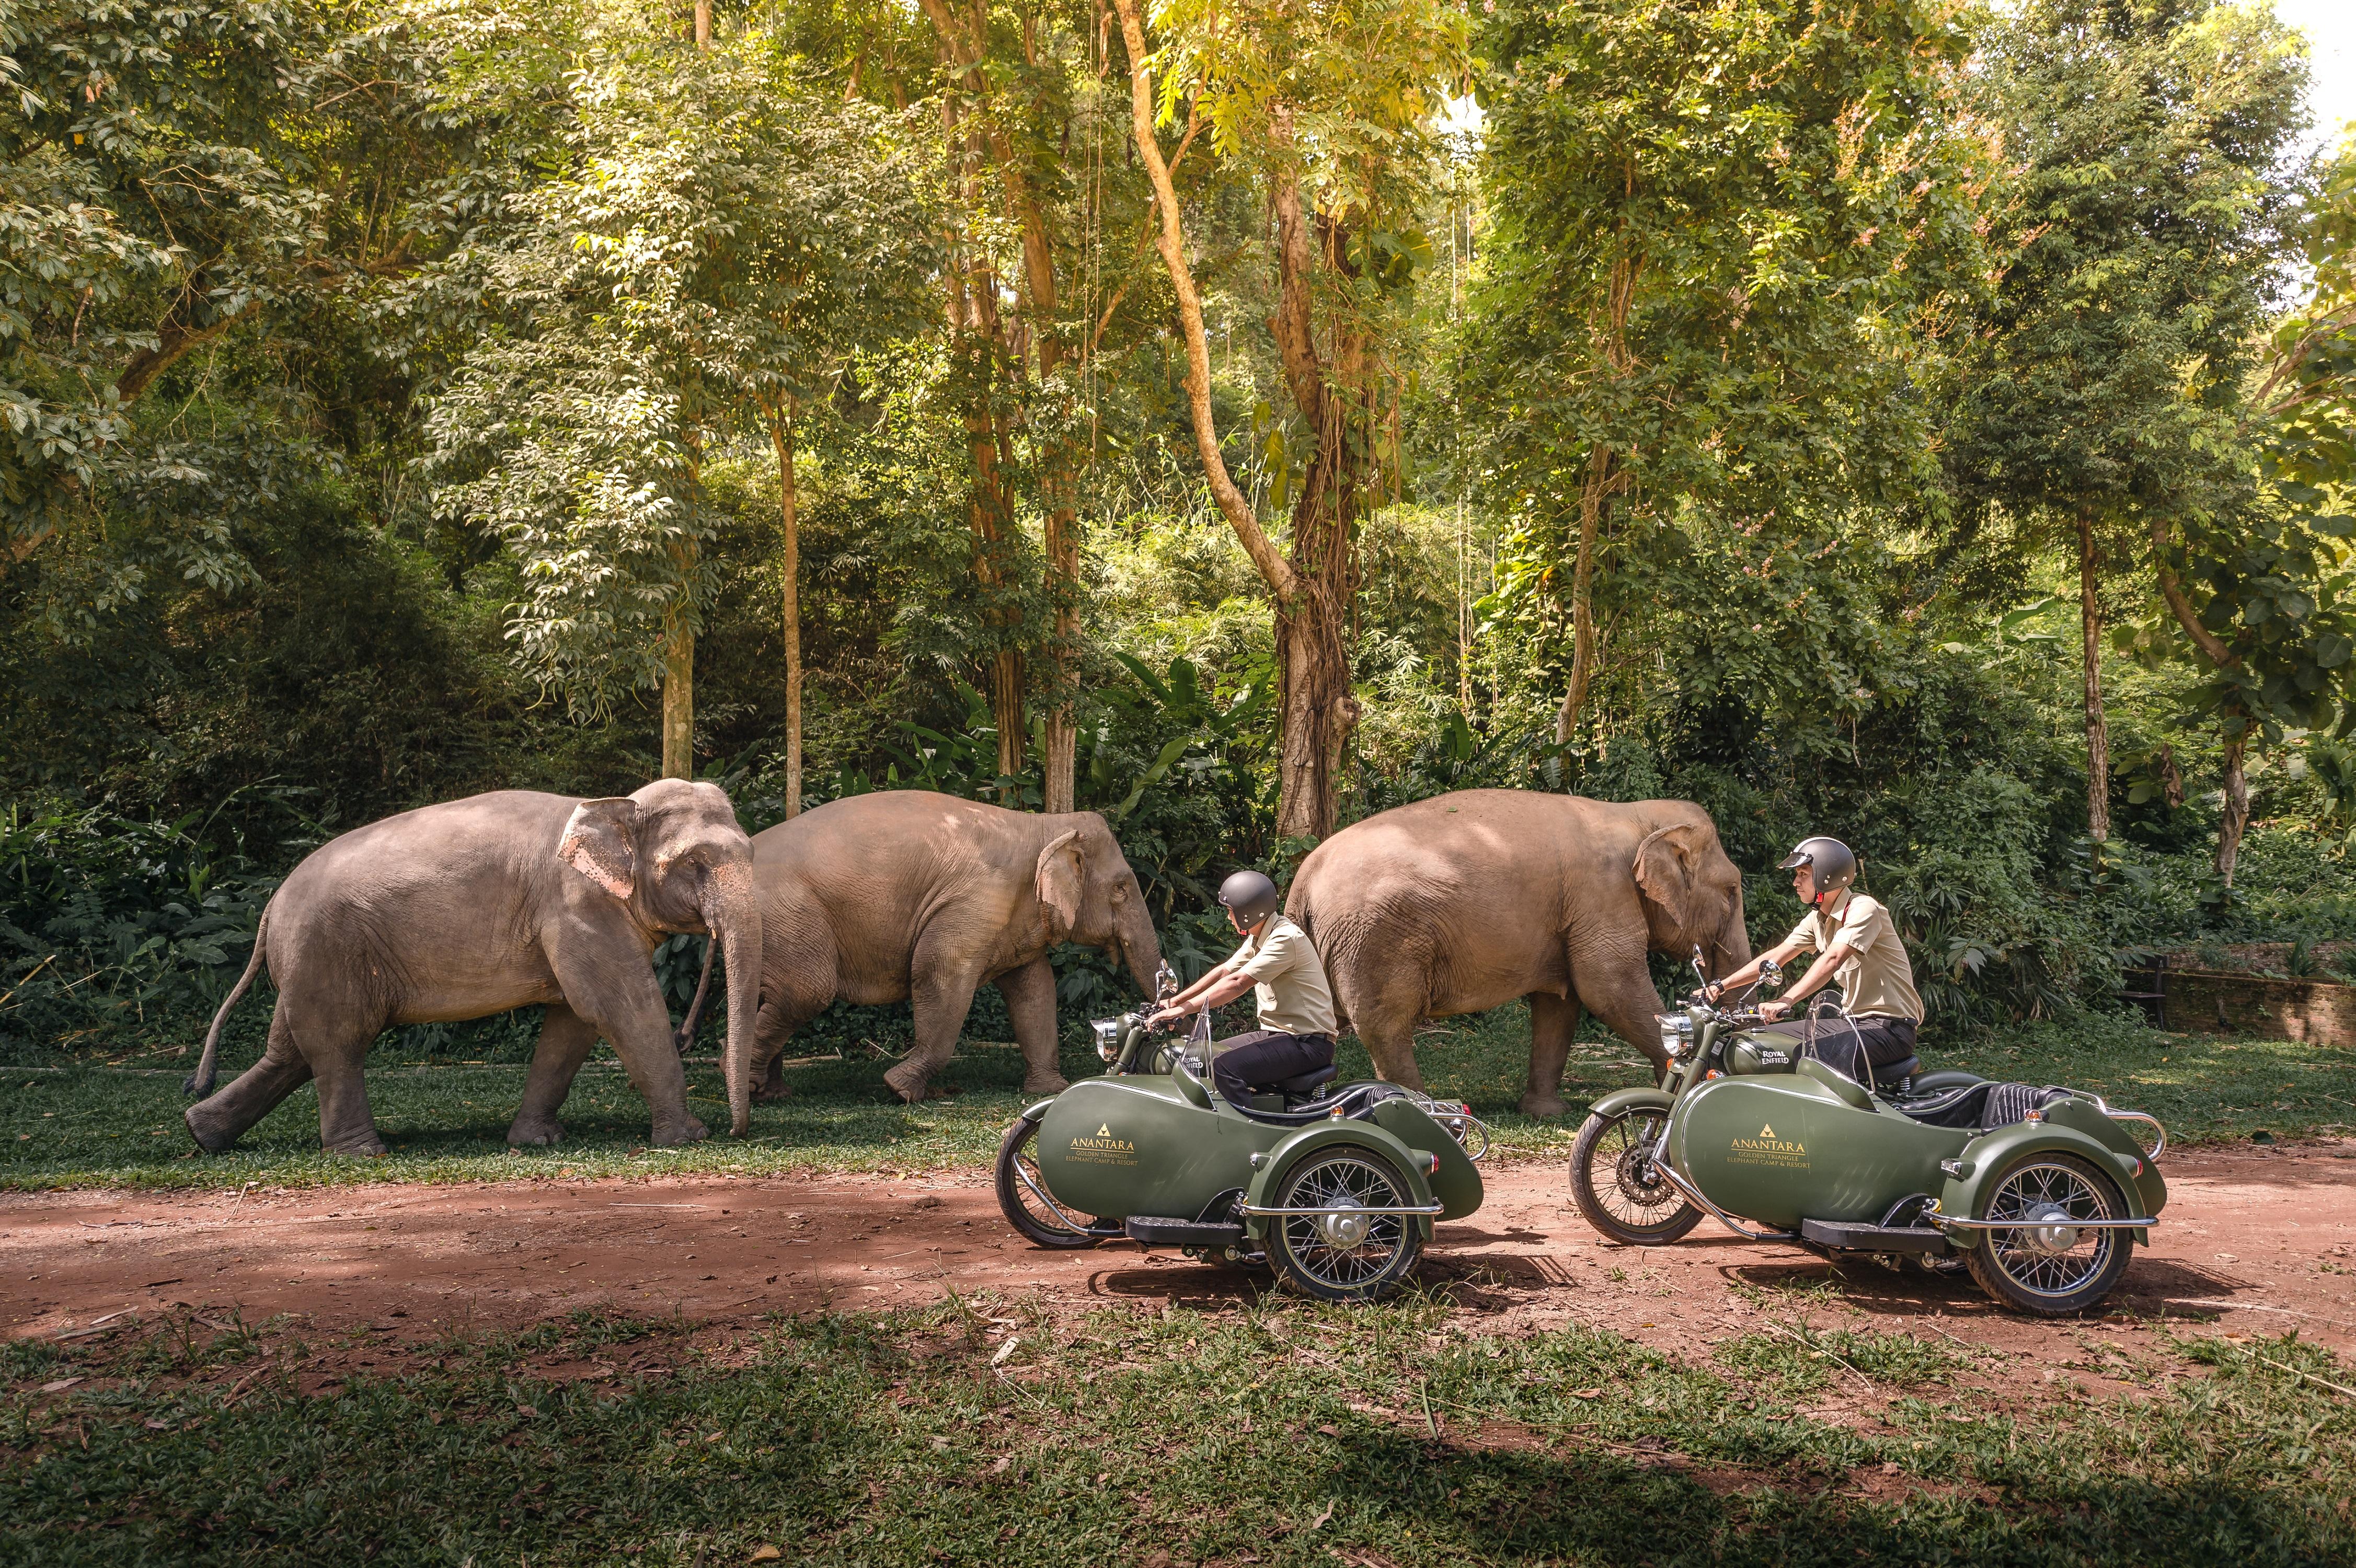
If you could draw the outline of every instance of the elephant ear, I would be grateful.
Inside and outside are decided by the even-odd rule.
[[[1063,941],[1078,921],[1084,884],[1084,852],[1078,830],[1069,830],[1050,841],[1038,857],[1036,870],[1036,890],[1053,940]]]
[[[634,891],[636,852],[635,838],[638,824],[638,805],[633,798],[626,796],[586,800],[578,805],[567,822],[557,850],[559,856],[587,879],[617,899],[627,901]]]
[[[1680,932],[1690,930],[1694,923],[1694,882],[1702,850],[1702,829],[1687,822],[1659,828],[1647,835],[1637,847],[1633,871],[1644,899],[1663,912],[1670,926]]]

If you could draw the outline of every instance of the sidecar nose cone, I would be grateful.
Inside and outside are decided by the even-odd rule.
[[[2049,1202],[2033,1206],[2024,1217],[2034,1227],[2023,1232],[2024,1244],[2027,1250],[2048,1255],[2059,1255],[2070,1252],[2078,1243],[2080,1232],[2076,1226],[2068,1222],[2074,1217],[2058,1204]]]
[[[1343,1251],[1354,1250],[1366,1241],[1373,1228],[1374,1216],[1362,1211],[1362,1207],[1353,1200],[1343,1197],[1334,1200],[1331,1206],[1333,1211],[1320,1216],[1314,1222],[1322,1239],[1331,1247]]]

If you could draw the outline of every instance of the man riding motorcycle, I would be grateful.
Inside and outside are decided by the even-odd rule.
[[[1837,839],[1815,836],[1802,841],[1777,869],[1794,871],[1794,891],[1810,911],[1778,946],[1706,988],[1710,1000],[1755,980],[1766,962],[1783,965],[1804,951],[1820,955],[1806,973],[1775,999],[1761,1004],[1761,1016],[1772,1022],[1838,976],[1846,1017],[1838,1026],[1808,1028],[1804,1045],[1859,1082],[1869,1082],[1871,1071],[1914,1056],[1917,1031],[1923,1011],[1903,943],[1885,906],[1853,889],[1857,865],[1854,854]]]
[[[1280,912],[1280,895],[1270,879],[1257,870],[1243,870],[1227,877],[1217,894],[1233,927],[1246,938],[1236,952],[1147,1019],[1149,1025],[1173,1021],[1199,1008],[1221,1007],[1256,987],[1259,1029],[1215,1042],[1211,1073],[1217,1088],[1231,1104],[1248,1106],[1251,1085],[1280,1083],[1333,1065],[1337,1019],[1324,966],[1307,933]]]

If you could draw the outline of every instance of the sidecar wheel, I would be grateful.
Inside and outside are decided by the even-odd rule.
[[[1038,1246],[1071,1251],[1094,1246],[1105,1234],[1071,1228],[1040,1195],[1045,1189],[1036,1165],[1034,1147],[1039,1128],[1035,1121],[1018,1119],[1003,1138],[995,1167],[996,1193],[1004,1217],[1020,1234]],[[1119,1234],[1117,1227],[1105,1233]]]
[[[2131,1250],[2127,1232],[2117,1230],[2084,1230],[2070,1225],[2070,1219],[2120,1219],[2129,1214],[2118,1184],[2086,1160],[2065,1153],[2043,1152],[2027,1155],[1996,1177],[1978,1219],[2022,1221],[2020,1227],[1984,1231],[1977,1244],[1964,1251],[1972,1278],[1992,1297],[2017,1309],[2043,1316],[2061,1316],[2085,1310],[2107,1297],[2126,1266]]]
[[[1271,1222],[1266,1252],[1280,1276],[1302,1293],[1323,1300],[1352,1303],[1377,1300],[1397,1291],[1415,1266],[1422,1247],[1421,1231],[1412,1217],[1393,1213],[1355,1213],[1355,1210],[1397,1210],[1416,1202],[1410,1184],[1388,1159],[1368,1148],[1339,1147],[1309,1156],[1280,1185],[1275,1208],[1327,1210],[1328,1213],[1279,1215]]]
[[[1575,1203],[1590,1226],[1609,1239],[1627,1245],[1654,1245],[1674,1242],[1690,1232],[1702,1217],[1699,1210],[1685,1200],[1674,1187],[1644,1166],[1638,1151],[1657,1137],[1667,1113],[1659,1107],[1639,1107],[1612,1115],[1590,1115],[1577,1136],[1571,1160],[1571,1185]]]

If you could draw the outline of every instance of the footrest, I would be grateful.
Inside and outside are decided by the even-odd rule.
[[[1887,1253],[1944,1253],[1949,1250],[1946,1241],[1937,1231],[1925,1227],[1887,1227],[1859,1222],[1842,1222],[1804,1220],[1799,1227],[1804,1240],[1829,1249]]]
[[[1241,1224],[1209,1222],[1165,1217],[1130,1216],[1123,1223],[1123,1231],[1129,1238],[1146,1247],[1223,1247],[1243,1243],[1245,1233]]]

